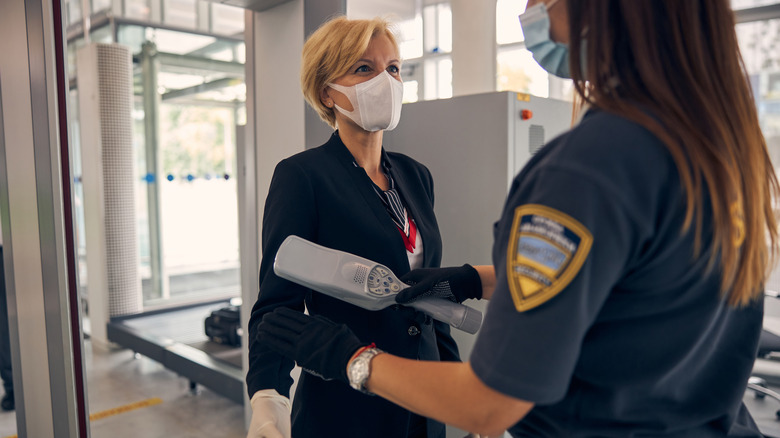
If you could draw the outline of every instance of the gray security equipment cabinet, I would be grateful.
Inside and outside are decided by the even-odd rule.
[[[493,92],[438,100],[417,102],[404,105],[399,126],[384,135],[384,147],[389,151],[400,152],[410,156],[428,167],[434,179],[435,210],[443,242],[443,266],[492,264],[493,225],[500,217],[510,183],[534,153],[552,139],[569,129],[572,124],[572,103],[511,92]],[[453,336],[458,343],[463,360],[468,360],[476,337],[453,329]],[[464,433],[448,426],[448,437],[462,437]],[[485,311],[486,304],[469,300],[466,304]]]
[[[443,241],[443,266],[469,264],[491,264],[493,223],[499,219],[511,181],[535,152],[547,142],[570,128],[572,117],[572,103],[511,92],[493,92],[445,99],[404,104],[399,127],[384,134],[384,147],[389,151],[401,152],[415,159],[428,167],[434,179],[435,210]]]

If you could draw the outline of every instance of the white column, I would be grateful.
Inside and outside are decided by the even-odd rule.
[[[92,344],[108,345],[106,325],[111,317],[139,313],[143,310],[136,227],[134,154],[132,140],[132,62],[129,47],[118,44],[92,43],[79,49],[77,53],[79,111],[81,123],[82,184],[86,234],[89,312]]]
[[[490,92],[495,90],[496,72],[496,0],[451,0],[453,37],[453,49],[452,53],[453,69],[453,96]]]

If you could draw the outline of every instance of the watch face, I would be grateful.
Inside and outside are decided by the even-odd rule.
[[[362,353],[355,358],[349,366],[348,373],[350,384],[353,388],[358,390],[363,391],[363,385],[368,378],[370,373],[370,360],[375,355],[371,354],[367,355],[366,353],[371,353],[367,351]]]
[[[347,372],[349,381],[351,387],[367,394],[370,394],[363,386],[368,379],[370,374],[370,364],[373,358],[378,354],[382,353],[383,351],[372,346],[363,351],[349,364]]]
[[[367,375],[369,371],[368,362],[362,358],[355,361],[352,368],[351,373],[355,378],[360,378]]]

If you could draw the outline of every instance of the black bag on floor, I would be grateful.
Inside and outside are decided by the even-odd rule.
[[[227,345],[236,346],[240,346],[241,341],[240,314],[240,306],[232,306],[232,305],[212,311],[210,316],[205,319],[205,333],[211,341]]]

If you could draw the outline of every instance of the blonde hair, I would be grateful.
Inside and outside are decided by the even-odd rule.
[[[309,37],[305,43],[302,51],[301,86],[305,98],[309,105],[317,112],[321,119],[335,129],[335,118],[334,109],[326,107],[320,99],[320,94],[327,84],[347,73],[350,67],[357,62],[367,49],[371,40],[375,35],[384,33],[398,52],[398,45],[388,20],[381,18],[351,20],[345,17],[339,16],[324,23],[313,33]]]

